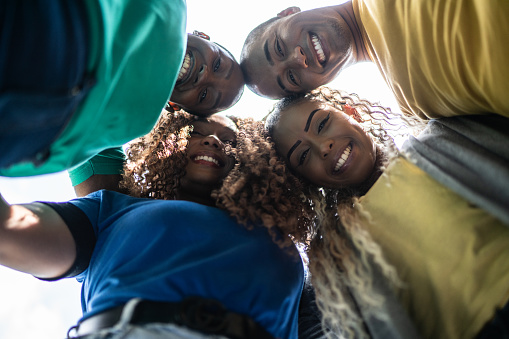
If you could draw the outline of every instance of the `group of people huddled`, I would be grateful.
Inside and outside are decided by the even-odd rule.
[[[239,61],[224,47],[201,32],[185,33],[185,0],[111,0],[28,2],[11,0],[0,3],[0,175],[11,177],[29,176],[68,170],[77,198],[67,202],[37,202],[13,206],[0,197],[0,264],[47,281],[73,277],[82,283],[82,319],[68,332],[68,338],[234,338],[445,338],[509,338],[509,94],[509,2],[502,0],[351,0],[339,5],[304,11],[292,6],[253,29],[245,41]],[[375,63],[398,102],[401,112],[396,112],[346,91],[325,86],[349,65],[369,61]],[[278,100],[262,121],[215,114],[233,106],[241,98],[245,86],[262,97]]]

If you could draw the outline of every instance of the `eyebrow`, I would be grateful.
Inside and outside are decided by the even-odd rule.
[[[306,132],[308,132],[310,125],[312,119],[316,112],[320,110],[321,109],[316,109],[312,111],[309,116],[306,123],[304,130]]]
[[[268,41],[267,39],[264,45],[264,50],[266,58],[270,65],[274,65],[274,61],[273,61],[268,48]]]
[[[320,110],[321,109],[314,109],[310,114],[307,120],[304,130],[304,132],[308,132],[312,119],[316,112]],[[290,149],[287,154],[287,158],[289,162],[290,161],[290,157],[291,155],[294,151],[301,143],[303,141],[299,140],[290,148]]]
[[[300,145],[301,141],[302,140],[298,140],[290,149],[287,154],[287,158],[289,162],[290,160],[291,154],[293,153],[296,148]]]

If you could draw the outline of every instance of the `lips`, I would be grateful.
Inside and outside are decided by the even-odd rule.
[[[220,168],[224,167],[225,165],[224,161],[218,156],[212,153],[198,153],[200,154],[193,155],[191,158],[193,162],[213,167]]]
[[[324,47],[321,40],[320,39],[316,34],[312,33],[310,33],[310,35],[312,46],[315,52],[318,62],[323,66],[326,62],[326,55]]]
[[[344,150],[342,154],[340,156],[334,168],[334,172],[339,172],[347,162],[349,160],[351,153],[352,149],[352,145],[350,143]]]
[[[185,82],[190,76],[193,64],[194,64],[194,59],[191,53],[187,52],[184,58],[184,60],[178,75],[177,80],[177,84],[181,84]]]

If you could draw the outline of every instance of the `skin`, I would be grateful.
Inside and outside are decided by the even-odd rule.
[[[278,151],[285,159],[291,169],[314,184],[322,187],[333,188],[343,188],[359,185],[371,177],[375,170],[376,154],[375,144],[357,122],[341,111],[329,105],[315,101],[305,101],[292,106],[281,112],[281,117],[274,129],[274,138]],[[348,157],[340,169],[336,170],[338,161],[344,153]],[[345,152],[350,145],[351,149],[348,156]]]
[[[211,197],[212,190],[218,188],[223,180],[232,169],[235,162],[233,157],[229,156],[225,153],[225,148],[228,143],[234,145],[236,140],[236,128],[233,121],[223,116],[214,115],[206,119],[197,120],[193,123],[194,129],[191,135],[187,149],[188,162],[185,175],[180,182],[181,187],[179,191],[178,198],[184,200],[188,200],[207,205],[213,205],[214,203]],[[214,159],[216,161],[210,161],[210,159],[201,159],[200,156],[206,156]]]
[[[355,19],[351,2],[347,2],[341,5],[314,9],[302,12],[298,8],[292,7],[280,13],[282,17],[270,24],[259,37],[245,45],[242,54],[242,63],[247,76],[251,79],[250,88],[259,95],[270,98],[281,98],[293,93],[304,93],[330,82],[344,69],[350,65],[360,61],[369,60],[360,32],[359,27]],[[322,56],[313,42],[313,37],[318,38],[323,54]]]
[[[170,100],[183,108],[188,112],[201,116],[207,116],[229,108],[238,101],[243,92],[244,80],[242,72],[239,65],[227,51],[216,44],[202,38],[189,34],[185,59],[181,69],[181,73],[186,69],[186,59],[189,60],[189,66],[183,74],[180,74],[170,98]]]

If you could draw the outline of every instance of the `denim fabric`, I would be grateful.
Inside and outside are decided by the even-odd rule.
[[[47,1],[43,0],[23,1],[9,0],[0,2],[0,168],[5,168],[10,165],[22,161],[29,161],[42,163],[47,156],[49,145],[54,141],[70,119],[76,108],[88,92],[93,82],[86,73],[88,45],[88,30],[86,10],[82,1]]]

